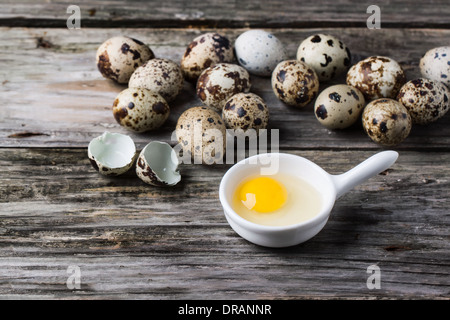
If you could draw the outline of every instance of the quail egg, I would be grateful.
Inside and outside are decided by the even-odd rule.
[[[323,34],[315,34],[302,41],[297,50],[297,59],[305,63],[314,69],[320,81],[328,81],[344,73],[349,69],[351,60],[351,54],[348,48],[342,41],[331,35]]]
[[[181,69],[186,80],[191,82],[195,82],[203,70],[218,63],[233,63],[235,59],[234,51],[230,40],[226,37],[217,33],[206,33],[195,38],[188,46],[181,60]]]
[[[443,82],[443,83],[450,87],[450,46],[443,46],[428,50],[420,61],[420,65],[419,65],[422,77]]]
[[[138,157],[136,167],[136,173],[139,178],[146,183],[156,186],[172,186],[177,184],[181,180],[181,176],[178,170],[178,159],[176,153],[170,145],[164,142],[152,141],[143,148]]]
[[[247,69],[249,73],[259,76],[270,76],[274,68],[282,61],[287,59],[287,53],[282,43],[277,37],[270,33],[263,30],[250,30],[243,33],[236,39],[235,44],[236,57],[240,65]]]
[[[149,47],[140,41],[135,39],[123,36],[119,36],[108,39],[98,48],[96,56],[96,61],[98,69],[105,78],[111,79],[119,83],[123,84],[128,82],[133,72],[140,66],[149,60],[154,58],[154,53]]]
[[[118,94],[113,104],[113,115],[118,123],[126,128],[136,132],[143,132],[156,129],[162,126],[167,119],[170,113],[170,109],[164,98],[158,94],[143,88],[127,88]]]
[[[340,85],[334,85],[327,88],[320,93],[315,102],[315,108],[314,106],[315,115],[319,122],[328,129],[343,129],[348,127],[355,123],[358,120],[365,105],[365,100],[363,94],[356,88],[344,84]]]
[[[207,164],[222,163],[225,154],[226,138],[226,126],[217,112],[210,108],[202,106],[189,108],[182,113],[177,122],[176,129],[176,137],[183,150],[183,157],[185,157],[185,153],[190,157],[194,159],[194,163],[202,163]]]
[[[443,116],[448,111],[450,94],[448,89],[442,82],[423,78],[420,78],[407,82],[401,89],[396,99],[405,106],[408,110],[413,122],[417,124],[428,124],[437,120]]]
[[[225,102],[222,112],[222,117],[227,127],[231,129],[241,129],[245,131],[248,129],[253,129],[257,130],[266,128],[269,120],[269,110],[263,99],[259,96],[253,93],[238,93]]]
[[[166,59],[160,59],[156,58],[149,61],[135,70],[129,81],[129,87],[134,88],[144,88],[159,94],[168,102],[173,101],[183,88],[184,80],[180,67],[173,61]]]
[[[201,74],[198,79],[196,89],[197,95],[203,103],[219,112],[221,111],[226,101],[235,94],[242,92],[249,92],[251,86],[249,73],[245,69],[238,65],[234,64],[220,63],[206,69]]]
[[[380,98],[395,98],[399,90],[406,83],[406,78],[403,69],[397,62],[390,58],[381,56],[372,56],[361,61],[351,67],[347,74],[347,84],[357,88],[362,92],[368,101]]]
[[[363,128],[368,135],[374,142],[387,146],[392,146],[401,143],[409,135],[412,125],[412,121],[407,109],[402,104],[395,100],[386,98],[382,98],[371,101],[365,108],[362,115]]]
[[[271,82],[273,91],[278,98],[285,103],[297,107],[304,107],[309,103],[317,96],[319,89],[319,83],[317,75],[313,69],[301,61],[295,60],[286,60],[277,65],[272,74]]]
[[[131,168],[134,163],[136,152],[136,148],[134,142],[129,136],[117,133],[104,132],[102,135],[95,138],[88,144],[88,157],[92,165],[97,171],[103,175],[112,176],[116,176],[125,173]]]

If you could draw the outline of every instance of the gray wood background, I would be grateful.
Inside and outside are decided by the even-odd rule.
[[[370,55],[385,55],[397,60],[404,67],[408,80],[419,76],[418,61],[429,48],[450,44],[450,7],[448,2],[379,1],[382,29],[366,29],[367,5],[343,0],[307,2],[297,1],[130,1],[59,1],[55,3],[45,1],[1,0],[0,8],[0,298],[93,299],[448,299],[450,295],[449,213],[450,207],[450,114],[429,126],[414,126],[408,139],[394,148],[401,155],[393,167],[356,188],[337,202],[328,224],[316,237],[298,246],[282,249],[268,249],[251,244],[234,233],[224,218],[218,198],[218,188],[221,178],[230,165],[203,166],[186,164],[181,167],[182,183],[171,189],[154,188],[141,182],[132,171],[118,178],[108,178],[98,175],[90,165],[86,150],[89,141],[106,130],[130,134],[140,149],[151,140],[169,141],[178,116],[187,108],[200,104],[188,82],[182,93],[171,105],[171,116],[162,129],[155,133],[131,134],[116,123],[111,112],[112,101],[123,88],[102,78],[95,66],[95,50],[105,39],[118,34],[133,36],[150,45],[156,55],[179,61],[188,43],[200,33],[215,30],[233,39],[249,28],[263,28],[271,31],[285,44],[292,59],[300,42],[312,33],[325,32],[339,36],[353,52],[352,64]],[[309,158],[331,173],[341,173],[382,149],[364,134],[360,123],[344,131],[329,131],[318,123],[312,112],[312,104],[301,110],[287,107],[275,98],[267,78],[252,77],[252,91],[266,99],[271,113],[270,128],[281,128],[280,150]],[[81,30],[66,29],[67,7],[78,3],[82,12]],[[381,271],[381,289],[367,288],[367,267],[377,265]],[[68,266],[79,266],[81,273],[81,289],[68,289]],[[330,84],[345,82],[343,77]]]

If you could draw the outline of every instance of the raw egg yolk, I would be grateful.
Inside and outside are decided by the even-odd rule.
[[[245,182],[241,185],[238,194],[239,199],[249,210],[253,210],[260,213],[266,213],[275,211],[281,208],[285,203],[287,199],[287,192],[284,186],[274,179],[267,177],[258,177]]]

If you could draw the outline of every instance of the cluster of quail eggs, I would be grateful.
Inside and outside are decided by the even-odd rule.
[[[171,60],[156,57],[150,47],[138,40],[122,36],[112,38],[104,42],[97,50],[97,66],[103,76],[122,84],[129,84],[127,88],[117,95],[112,107],[114,117],[121,126],[136,132],[155,130],[163,126],[170,114],[169,103],[175,99],[182,90],[185,80],[194,85],[196,94],[203,105],[189,108],[182,113],[176,124],[176,137],[184,153],[193,159],[208,164],[220,161],[225,156],[225,145],[226,129],[246,130],[251,129],[259,130],[267,127],[269,119],[269,108],[263,99],[251,91],[251,75],[270,78],[272,88],[276,97],[284,103],[293,107],[302,108],[314,101],[314,114],[320,124],[329,129],[346,129],[361,119],[365,131],[372,140],[382,145],[391,146],[402,142],[409,134],[413,123],[428,124],[440,118],[448,111],[449,103],[450,65],[450,47],[435,48],[427,52],[420,62],[422,78],[406,81],[405,73],[399,63],[389,57],[371,56],[351,66],[351,52],[340,39],[328,34],[314,34],[300,42],[295,59],[289,59],[284,46],[276,36],[263,30],[249,30],[236,37],[234,44],[226,37],[215,32],[205,33],[192,40],[187,47],[179,64]],[[136,161],[136,173],[143,181],[155,185],[173,185],[180,181],[177,154],[168,144],[154,141],[147,145],[137,157],[134,142],[125,135],[106,133],[92,141],[88,149],[88,154],[94,167],[104,175],[116,175],[126,172]],[[329,86],[319,93],[319,85],[346,74],[346,83]]]

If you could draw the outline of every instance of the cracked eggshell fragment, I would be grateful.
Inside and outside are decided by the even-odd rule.
[[[136,155],[136,148],[134,142],[129,136],[118,133],[113,133],[105,132],[100,136],[93,139],[88,146],[88,156],[93,167],[100,173],[107,176],[116,176],[127,172],[133,165]]]
[[[168,59],[160,59],[156,58],[147,62],[143,65],[137,68],[132,75],[129,81],[129,88],[144,88],[159,94],[168,102],[173,101],[181,91],[183,89],[184,79],[180,67],[174,62]]]
[[[98,69],[105,78],[111,79],[119,83],[124,84],[128,82],[133,72],[140,66],[149,60],[154,58],[154,53],[149,47],[140,41],[135,39],[123,36],[118,36],[109,39],[99,46],[96,55],[96,61]]]
[[[148,184],[156,186],[174,186],[182,179],[178,169],[179,162],[176,153],[170,145],[164,142],[152,141],[144,147],[137,160],[136,171],[137,176],[143,181]]]

